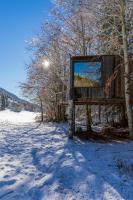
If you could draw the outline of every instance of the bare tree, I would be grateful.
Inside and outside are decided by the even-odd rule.
[[[128,49],[128,45],[126,29],[126,18],[125,20],[126,12],[125,14],[126,9],[125,0],[120,0],[121,17],[122,30],[123,46],[124,59],[125,73],[125,91],[126,107],[128,119],[128,124],[129,128],[130,136],[133,137],[133,116],[132,107],[130,103],[131,97],[131,89],[130,84],[131,84],[129,75],[130,73],[129,60]]]
[[[100,51],[101,53],[110,54],[115,54],[120,55],[124,63],[121,63],[121,65],[124,65],[125,76],[125,94],[126,106],[128,121],[130,136],[133,136],[133,117],[132,108],[130,103],[131,97],[131,83],[130,74],[131,70],[129,64],[129,57],[132,52],[132,36],[133,26],[131,18],[132,20],[133,11],[131,1],[119,0],[103,0],[100,5],[99,16],[100,14],[100,19],[98,23],[99,25],[99,29],[98,38],[101,42],[100,43]],[[118,71],[121,67],[119,65],[118,68],[115,72],[114,77],[117,75]],[[112,77],[110,77],[110,81],[112,81]]]
[[[42,71],[42,67],[34,67],[34,65],[30,66],[30,70],[27,71],[28,77],[28,82],[33,79],[37,80],[40,93],[42,93],[42,100],[50,114],[54,119],[56,114],[56,102],[55,97],[57,93],[63,92],[68,89],[69,65],[69,54],[74,55],[80,55],[103,54],[115,54],[119,55],[124,59],[125,69],[125,92],[126,104],[128,119],[129,123],[130,135],[132,135],[132,116],[131,105],[129,104],[130,96],[130,89],[131,91],[129,76],[129,66],[128,55],[132,49],[132,26],[131,22],[132,14],[132,9],[130,5],[130,0],[125,5],[124,0],[104,0],[100,1],[94,0],[93,2],[89,0],[77,0],[79,1],[71,0],[54,0],[55,5],[51,14],[51,18],[50,18],[42,24],[41,33],[35,38],[30,42],[30,46],[34,53],[34,58],[37,63],[41,63],[45,59],[49,59],[50,65],[48,69]],[[87,105],[86,111],[87,117],[87,121],[89,121],[88,128],[90,127],[90,110]],[[41,89],[41,88],[45,87],[45,96],[44,94]]]

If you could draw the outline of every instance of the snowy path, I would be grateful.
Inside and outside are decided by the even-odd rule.
[[[53,124],[51,123],[42,125],[34,129],[38,125],[34,123],[14,123],[0,122],[0,200],[113,200],[133,200],[133,169],[127,173],[125,168],[121,168],[121,160],[125,160],[128,164],[128,160],[133,163],[133,142],[127,143],[111,143],[107,144],[90,142],[72,141],[67,139],[65,125]],[[27,132],[30,128],[34,128],[31,131]]]

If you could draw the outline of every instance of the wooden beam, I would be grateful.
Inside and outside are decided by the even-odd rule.
[[[123,99],[81,99],[74,101],[74,104],[77,105],[123,105],[125,104],[125,100]],[[68,103],[66,102],[62,102],[59,104],[66,106],[68,106]],[[131,99],[130,101],[130,105],[131,103],[133,106],[133,99]]]
[[[86,99],[82,100],[80,99],[75,101],[75,105],[85,105],[83,104],[92,105],[124,105],[125,104],[125,100],[123,99]]]

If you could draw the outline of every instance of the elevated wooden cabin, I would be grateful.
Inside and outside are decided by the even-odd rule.
[[[101,55],[99,56],[73,56],[71,59],[70,80],[70,99],[73,99],[78,105],[78,101],[83,102],[83,100],[90,99],[90,103],[94,100],[98,100],[99,104],[100,103],[102,99],[106,99],[106,104],[108,99],[112,100],[112,104],[113,103],[113,99],[116,100],[120,100],[124,99],[125,94],[124,89],[124,72],[123,61],[121,57],[116,55]],[[95,84],[94,80],[96,76],[97,75],[92,74],[93,78],[93,82],[88,82],[88,84],[89,85],[85,85],[88,81],[85,77],[83,83],[83,77],[76,74],[76,81],[75,78],[75,73],[80,72],[78,73],[82,74],[82,68],[86,69],[86,74],[88,73],[87,77],[91,77],[91,69],[93,72],[93,69],[97,66],[99,66],[99,70],[98,68],[100,76],[98,81],[96,82],[100,82]],[[131,83],[131,102],[133,102],[133,80]],[[132,73],[133,71],[133,60],[130,59],[130,69]],[[81,81],[81,85],[77,80],[77,79]],[[77,70],[76,68],[77,65]],[[88,65],[88,70],[87,68]]]

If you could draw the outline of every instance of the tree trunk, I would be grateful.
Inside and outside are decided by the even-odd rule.
[[[41,112],[41,122],[45,121],[44,120],[44,116],[43,113],[44,115],[43,110],[43,104],[41,99],[40,98],[40,102]]]
[[[86,110],[86,123],[87,131],[91,131],[91,107],[88,105],[87,104],[85,108]],[[82,46],[82,52],[85,57],[87,54],[87,50],[85,40],[85,29],[84,28],[83,19],[81,15],[81,20],[82,34],[82,43],[83,41]]]
[[[129,75],[130,71],[129,66],[128,51],[127,42],[126,27],[125,16],[125,0],[121,0],[121,15],[122,25],[122,29],[123,45],[124,60],[125,72],[125,94],[126,106],[128,122],[130,136],[133,137],[133,117],[132,108],[130,102],[131,97],[130,92],[130,84]]]
[[[1,97],[1,110],[5,110],[6,106],[5,96],[3,94]]]

